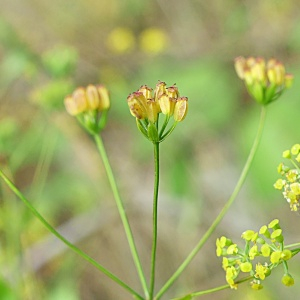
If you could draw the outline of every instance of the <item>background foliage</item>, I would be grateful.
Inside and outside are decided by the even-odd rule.
[[[153,173],[151,145],[137,132],[133,118],[129,114],[126,102],[127,95],[144,83],[152,87],[159,80],[177,84],[182,94],[189,97],[190,110],[187,118],[161,147],[162,179],[160,198],[160,226],[158,250],[158,285],[162,285],[177,267],[215,217],[234,187],[255,133],[260,109],[249,97],[233,69],[233,58],[240,55],[275,57],[283,61],[289,71],[295,75],[295,85],[277,102],[270,106],[263,138],[248,180],[237,201],[214,236],[225,234],[237,239],[245,229],[256,229],[276,217],[280,218],[283,230],[290,234],[290,242],[298,238],[299,215],[290,213],[280,194],[271,187],[277,177],[276,167],[281,160],[281,152],[298,141],[300,57],[299,5],[296,0],[239,1],[165,0],[114,0],[88,1],[2,0],[0,16],[0,165],[48,220],[90,254],[130,284],[138,286],[138,281],[102,165],[92,141],[64,111],[62,98],[77,86],[101,82],[111,90],[112,107],[104,138],[137,240],[138,246],[147,271],[149,267],[151,239],[151,210]],[[45,299],[49,300],[102,299],[128,299],[128,295],[95,270],[69,252],[44,229],[1,182],[0,239],[0,299]],[[175,285],[166,298],[193,290],[221,285],[225,282],[219,259],[214,256],[214,239],[213,237]],[[282,274],[278,272],[278,281],[266,282],[264,290],[260,291],[260,299],[289,299],[300,291],[299,263],[296,259],[291,271],[297,284],[287,289],[279,284]],[[202,298],[211,299],[256,299],[257,295],[246,284],[239,287],[238,292],[226,291]]]

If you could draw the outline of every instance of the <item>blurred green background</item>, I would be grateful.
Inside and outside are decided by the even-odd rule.
[[[237,241],[244,230],[255,229],[275,218],[280,218],[287,242],[299,242],[299,215],[291,213],[280,194],[272,186],[278,176],[276,168],[281,160],[281,152],[299,141],[300,49],[300,8],[297,0],[238,1],[172,0],[102,0],[98,1],[86,0],[2,0],[0,18],[0,165],[50,223],[102,264],[140,291],[139,284],[124,234],[102,164],[92,140],[64,110],[62,99],[76,87],[94,83],[103,83],[110,89],[112,106],[103,136],[127,210],[147,275],[150,271],[151,223],[153,172],[152,146],[137,130],[126,103],[126,96],[144,84],[154,87],[159,79],[170,85],[176,83],[182,95],[189,97],[189,112],[187,118],[161,146],[161,177],[157,279],[157,289],[161,287],[184,259],[214,219],[231,193],[245,161],[257,128],[260,108],[247,94],[245,88],[234,72],[233,59],[239,55],[273,57],[282,61],[295,78],[294,86],[269,108],[263,139],[246,183],[234,205],[213,236],[164,298],[168,299],[196,290],[211,288],[226,283],[220,259],[215,256],[215,237],[226,235]],[[0,299],[26,299],[67,300],[88,299],[131,299],[129,295],[53,238],[0,181],[1,208],[0,213]],[[293,299],[300,291],[300,263],[297,257],[289,268],[296,281],[295,287],[286,288],[280,282],[284,270],[280,266],[265,283],[263,291],[255,292],[246,284],[240,286],[236,292],[228,290],[207,296],[202,299]]]

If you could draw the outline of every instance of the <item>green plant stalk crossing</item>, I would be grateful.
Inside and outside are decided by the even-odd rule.
[[[124,207],[123,203],[119,194],[118,188],[114,177],[113,172],[108,159],[103,142],[100,136],[95,134],[94,137],[95,141],[103,162],[107,175],[116,203],[123,225],[127,238],[132,255],[135,264],[146,298],[150,297],[145,277],[140,260],[134,240],[132,232],[129,223]]]
[[[155,175],[154,185],[153,204],[153,234],[151,262],[151,266],[150,287],[150,299],[154,298],[153,297],[155,281],[156,258],[157,240],[157,235],[158,227],[157,229],[158,211],[158,202],[159,180],[159,143],[157,142],[158,143],[153,143],[154,147],[154,153]]]
[[[262,106],[259,124],[256,136],[246,162],[243,169],[238,181],[230,197],[224,206],[219,214],[203,236],[198,243],[183,262],[175,272],[160,290],[157,294],[155,299],[159,300],[161,296],[167,291],[188,265],[200,250],[214,231],[221,221],[231,206],[239,192],[245,180],[258,148],[259,143],[261,139],[266,117],[266,106]]]
[[[22,200],[29,209],[40,221],[48,230],[65,244],[72,250],[94,266],[99,270],[118,284],[124,288],[138,299],[143,300],[144,298],[131,288],[125,283],[92,258],[69,241],[53,228],[44,218],[34,207],[30,202],[6,176],[0,169],[0,176],[5,182],[8,186],[15,194],[18,198]]]

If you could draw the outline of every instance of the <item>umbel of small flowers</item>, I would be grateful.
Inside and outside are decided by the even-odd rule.
[[[183,121],[186,116],[188,109],[188,97],[180,97],[178,88],[174,85],[170,87],[166,87],[166,82],[159,81],[154,90],[146,85],[141,86],[137,91],[130,94],[127,98],[127,100],[130,112],[136,119],[137,126],[141,133],[149,140],[154,143],[162,142],[167,136],[169,136],[179,122]],[[159,127],[159,115],[162,113],[165,117],[164,121]],[[173,124],[168,127],[169,121],[173,118]]]
[[[235,68],[238,75],[244,82],[250,95],[259,103],[263,105],[267,105],[277,99],[283,92],[283,91],[291,86],[293,82],[293,75],[286,73],[284,65],[279,61],[275,59],[270,59],[266,62],[263,58],[259,57],[256,58],[252,57],[245,58],[241,56],[235,59]]]
[[[223,256],[222,266],[226,273],[226,280],[230,287],[237,290],[237,278],[240,273],[248,274],[253,278],[250,284],[253,289],[258,290],[263,288],[262,283],[263,280],[270,275],[272,270],[282,263],[284,267],[284,274],[282,278],[282,283],[287,286],[290,286],[294,284],[294,280],[288,271],[287,261],[293,257],[300,250],[295,250],[295,251],[285,248],[283,234],[277,218],[266,225],[262,226],[258,232],[251,230],[245,231],[241,236],[245,243],[244,249],[239,247],[229,239],[223,236],[216,240],[216,252],[217,256]],[[260,258],[258,263],[256,258]]]
[[[86,88],[80,87],[76,89],[73,93],[65,98],[64,103],[67,111],[70,115],[75,116],[84,128],[92,135],[97,134],[103,129],[106,123],[107,112],[110,107],[110,101],[108,91],[103,85],[88,85]]]
[[[282,177],[275,182],[274,187],[279,190],[281,190],[284,197],[289,204],[292,211],[299,211],[300,207],[300,144],[295,144],[290,149],[283,152],[283,158],[288,159],[293,167],[289,167],[282,163],[280,163],[277,169],[279,174],[280,173]]]

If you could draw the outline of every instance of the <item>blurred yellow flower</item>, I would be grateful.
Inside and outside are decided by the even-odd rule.
[[[153,27],[151,27],[141,32],[139,41],[140,47],[141,50],[149,54],[157,54],[162,52],[166,49],[168,42],[168,38],[166,34],[163,30]]]
[[[122,27],[118,27],[111,31],[107,38],[106,43],[108,49],[117,54],[121,54],[124,53],[129,52],[134,48],[135,44],[135,38],[134,34],[130,29]]]

